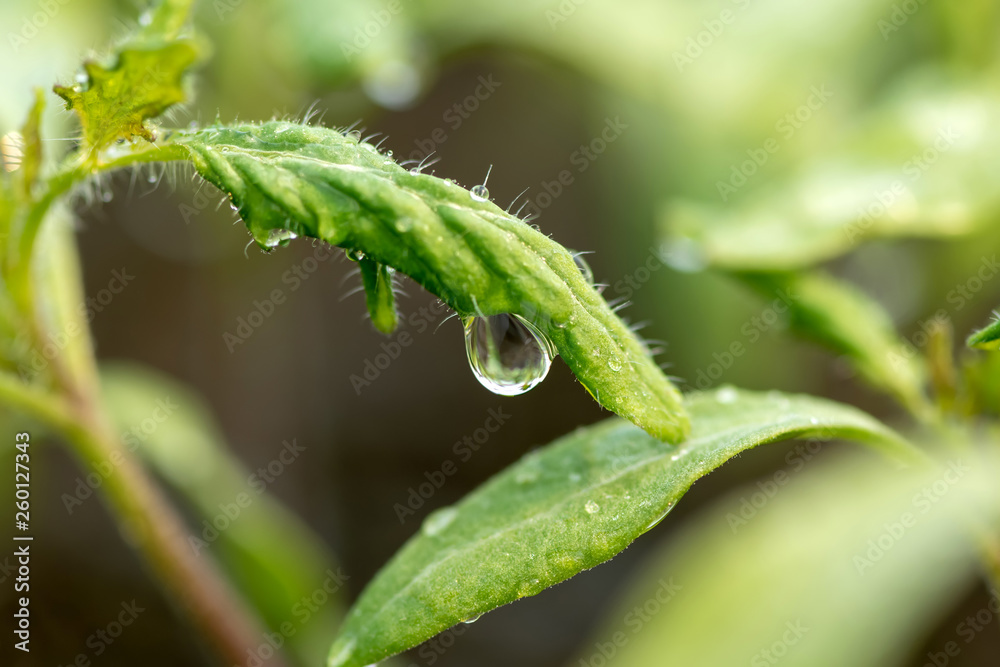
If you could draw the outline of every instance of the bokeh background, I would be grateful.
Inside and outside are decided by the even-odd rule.
[[[193,79],[194,103],[172,113],[164,126],[232,119],[302,118],[384,134],[383,147],[403,159],[433,152],[439,162],[429,169],[466,186],[482,183],[488,170],[491,198],[504,206],[525,190],[535,225],[587,258],[608,298],[627,297],[631,322],[649,322],[642,334],[668,343],[662,359],[687,390],[723,363],[711,385],[803,391],[855,404],[893,424],[903,419],[895,404],[854,377],[848,363],[788,334],[782,320],[758,327],[766,303],[731,278],[710,271],[680,271],[663,263],[663,212],[674,201],[696,201],[725,209],[762,190],[780,186],[811,157],[832,150],[904,81],[936,71],[963,78],[995,74],[997,3],[887,0],[217,0],[200,2],[197,29],[213,44],[211,57]],[[302,240],[264,256],[218,194],[192,179],[190,170],[160,167],[120,175],[79,194],[75,204],[86,294],[99,299],[119,271],[132,277],[92,320],[99,358],[141,365],[183,382],[219,427],[212,438],[232,456],[165,442],[162,468],[156,470],[195,528],[201,530],[202,511],[173,479],[198,479],[210,510],[215,498],[203,488],[235,479],[233,488],[295,440],[304,450],[266,489],[316,536],[318,551],[351,577],[320,617],[332,621],[433,509],[452,503],[530,450],[606,416],[557,359],[547,381],[520,398],[495,397],[476,382],[466,360],[460,322],[422,312],[435,298],[406,280],[400,306],[413,342],[359,390],[353,377],[397,338],[377,334],[366,319],[354,265],[336,253],[313,263],[315,248]],[[85,474],[61,446],[38,443],[35,498],[34,653],[12,664],[68,665],[84,653],[96,665],[213,665],[194,632],[175,614],[95,496],[68,512],[64,500]],[[664,523],[613,561],[544,593],[491,613],[440,651],[419,649],[402,658],[400,665],[575,665],[634,573],[720,497],[733,505],[756,483],[786,467],[790,443],[759,449],[701,481]],[[7,0],[0,6],[0,130],[17,128],[29,104],[31,87],[69,81],[83,56],[102,54],[134,26],[143,7],[131,2]],[[1000,295],[1000,281],[985,281],[975,300],[956,310],[947,298],[991,254],[996,236],[876,242],[830,264],[830,270],[856,283],[890,311],[894,322],[908,336],[944,307],[959,335],[983,323]],[[957,623],[989,602],[985,586],[965,579],[944,606],[922,625],[919,642],[883,664],[919,665],[954,636]],[[779,137],[781,146],[727,203],[717,190],[747,153]],[[147,611],[100,655],[88,639],[133,598]],[[50,94],[46,146],[52,157],[70,150],[76,127]],[[397,507],[447,459],[458,463],[458,473],[402,519]],[[995,622],[948,665],[995,665],[1000,645]],[[225,337],[278,288],[286,298],[247,340],[228,346]],[[456,456],[454,443],[475,435],[494,409],[510,416],[467,461]],[[777,129],[785,115],[796,113],[816,88],[833,91],[788,138]],[[595,159],[580,160],[609,124],[621,126]],[[181,409],[157,433],[206,416]],[[724,643],[731,627],[703,627],[704,636]],[[734,340],[746,344],[746,355],[720,363]],[[0,586],[0,608],[11,608],[9,579]],[[235,462],[247,469],[228,478],[218,470]],[[697,268],[698,258],[674,257],[679,268]],[[555,195],[559,174],[568,170],[573,180]],[[321,639],[332,639],[334,626],[311,630]],[[851,445],[823,447],[821,461]],[[140,401],[135,412],[140,420],[154,408]]]

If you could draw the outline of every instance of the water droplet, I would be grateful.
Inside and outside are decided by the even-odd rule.
[[[113,193],[109,190],[104,190],[101,194],[101,200],[104,202],[108,202],[112,201],[113,197]]]
[[[141,14],[138,21],[141,26],[146,26],[150,25],[152,21],[152,17],[150,12],[146,11]]]
[[[592,286],[595,284],[595,280],[593,271],[589,265],[583,257],[583,253],[576,252],[572,255],[575,263],[586,281]]]
[[[537,480],[540,472],[534,467],[522,467],[515,475],[515,482],[518,484],[526,484],[531,483]]]
[[[470,194],[473,199],[477,201],[485,201],[489,199],[489,191],[485,185],[476,185],[470,189]]]
[[[650,530],[659,524],[670,513],[674,506],[674,503],[670,503],[666,508],[660,515],[647,525],[644,532]]]
[[[813,417],[809,420],[811,425],[817,425],[819,424],[819,420],[817,418]]]
[[[265,244],[268,248],[282,247],[287,246],[290,241],[297,238],[297,234],[288,229],[276,228],[270,230],[267,238]]]
[[[676,461],[680,459],[680,454],[675,454],[671,456],[671,461]]]
[[[481,613],[463,620],[462,623],[466,624],[470,624],[474,623],[481,618],[483,614]]]
[[[426,535],[431,536],[435,536],[448,527],[458,515],[458,510],[453,507],[443,507],[433,512],[426,517],[421,527],[422,532]]]
[[[726,404],[730,404],[734,402],[738,399],[738,392],[734,387],[726,385],[718,389],[716,393],[716,399],[719,403]]]
[[[526,597],[537,594],[542,588],[538,579],[533,579],[518,586],[518,597]]]
[[[349,260],[356,262],[358,262],[365,258],[365,254],[361,251],[357,249],[346,249],[345,253]]]
[[[690,273],[702,271],[707,265],[707,260],[704,249],[698,242],[689,238],[676,238],[660,247],[660,259],[677,271]]]
[[[468,317],[463,319],[467,354],[471,368],[480,383],[495,394],[510,396],[523,394],[537,385],[546,377],[555,353],[552,343],[532,324],[516,314],[500,314],[483,317]]]
[[[616,356],[611,356],[608,361],[608,365],[611,370],[615,372],[621,371],[622,367],[622,362],[621,358]]]
[[[89,79],[88,75],[84,72],[78,72],[75,76],[75,80],[77,83],[82,85],[87,83]]]
[[[585,509],[588,514],[595,514],[600,510],[600,506],[595,502],[593,500],[589,500],[585,505]]]

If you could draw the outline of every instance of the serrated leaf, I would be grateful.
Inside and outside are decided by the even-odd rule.
[[[286,230],[362,253],[371,260],[405,273],[465,317],[512,313],[522,316],[547,336],[570,368],[599,403],[666,441],[679,441],[688,430],[679,392],[659,369],[642,342],[621,321],[591,284],[583,277],[570,252],[533,227],[449,181],[407,170],[355,136],[328,129],[278,121],[177,133],[174,146],[187,147],[198,173],[229,195],[257,242],[264,248],[274,246],[274,230]]]
[[[1000,349],[1000,315],[995,314],[994,321],[987,326],[975,332],[969,336],[966,342],[968,347],[990,350]]]
[[[905,405],[916,412],[923,412],[928,406],[923,387],[926,372],[916,352],[906,346],[896,333],[889,316],[880,305],[854,286],[820,272],[798,274],[744,274],[743,279],[770,299],[778,292],[787,296],[789,322],[793,330],[817,341],[838,353],[845,355],[869,382],[893,394]]]
[[[523,597],[530,596],[613,557],[663,518],[694,482],[743,451],[765,443],[812,434],[864,441],[905,456],[911,451],[899,437],[871,417],[851,407],[812,397],[754,393],[725,387],[714,392],[690,395],[686,402],[693,421],[690,437],[679,446],[668,446],[622,420],[612,419],[574,433],[530,454],[483,485],[452,508],[440,509],[426,518],[421,529],[376,576],[353,607],[330,653],[329,667],[361,667],[407,649],[457,623]]]
[[[144,121],[160,115],[169,108],[186,100],[186,95],[182,85],[182,76],[198,57],[197,48],[192,40],[178,40],[158,47],[124,49],[118,53],[115,64],[107,68],[94,61],[84,62],[87,83],[70,86],[55,86],[52,90],[66,101],[66,108],[76,111],[82,128],[84,148],[92,156],[120,140],[131,140],[137,136],[153,142],[154,134]]]
[[[899,87],[854,130],[841,136],[826,150],[800,165],[795,171],[765,187],[744,193],[738,188],[749,187],[741,169],[752,174],[758,169],[757,164],[736,164],[719,184],[724,202],[673,201],[664,210],[663,222],[669,243],[674,244],[681,258],[694,253],[702,264],[735,271],[777,271],[804,268],[849,252],[870,239],[912,237],[953,238],[976,232],[988,225],[999,206],[996,156],[1000,147],[1000,133],[990,119],[1000,114],[1000,94],[992,80],[968,81],[934,71],[918,71]]]
[[[997,518],[998,500],[995,462],[991,476],[971,449],[966,456],[929,470],[919,467],[894,472],[857,455],[836,460],[795,457],[796,467],[785,469],[784,485],[776,484],[777,476],[761,482],[772,488],[764,502],[757,483],[738,490],[691,518],[630,582],[623,599],[608,610],[606,620],[569,665],[577,666],[610,641],[616,650],[607,667],[646,667],[650,665],[773,665],[792,667],[894,667],[912,664],[916,651],[968,593],[980,569],[977,545],[969,524]],[[720,628],[724,628],[725,641],[719,641]]]

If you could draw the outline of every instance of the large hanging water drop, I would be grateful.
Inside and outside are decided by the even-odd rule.
[[[510,396],[523,394],[539,384],[546,376],[556,352],[548,338],[529,322],[516,314],[499,314],[485,317],[480,316],[464,318],[466,349],[471,368],[480,383],[495,394]]]
[[[269,248],[271,248],[287,246],[289,242],[297,237],[296,233],[288,229],[274,228],[269,231],[265,244]]]

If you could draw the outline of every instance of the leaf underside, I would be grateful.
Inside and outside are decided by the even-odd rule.
[[[598,402],[659,438],[673,443],[682,439],[689,428],[679,393],[657,366],[646,347],[618,317],[580,271],[569,251],[530,225],[447,180],[407,170],[353,134],[281,121],[177,133],[171,140],[188,149],[199,174],[227,194],[260,245],[267,248],[285,231],[325,241],[363,255],[370,261],[405,273],[464,316],[516,313],[532,323],[549,338],[563,359]],[[392,323],[390,299],[368,298],[373,314],[385,316],[375,324],[386,331]]]
[[[761,444],[794,437],[845,438],[868,442],[898,453],[909,452],[908,446],[886,427],[852,407],[810,397],[746,392],[727,387],[714,392],[688,396],[686,403],[692,417],[692,434],[679,446],[666,445],[624,421],[613,419],[582,429],[532,453],[484,484],[454,507],[437,510],[426,519],[420,533],[413,537],[369,584],[354,607],[330,653],[330,667],[365,666],[412,647],[459,622],[547,588],[610,559],[662,519],[698,478],[702,477],[741,452]]]

